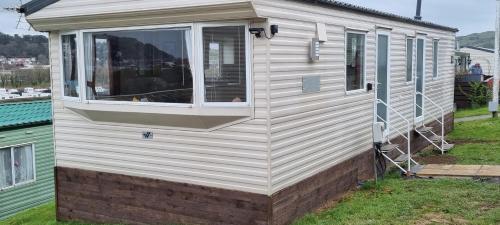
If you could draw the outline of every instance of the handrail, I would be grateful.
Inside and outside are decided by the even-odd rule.
[[[445,145],[444,136],[445,135],[444,128],[444,110],[443,108],[421,92],[417,91],[416,94],[423,96],[422,97],[430,102],[440,110],[441,114],[441,121],[437,120],[439,119],[434,119],[439,122],[440,122],[441,126],[441,146],[440,151],[441,149],[442,154],[444,154],[444,143]],[[422,114],[425,115],[424,112],[423,108],[422,110]],[[416,105],[418,106],[417,103]]]
[[[410,121],[403,116],[403,115],[387,104],[387,103],[380,99],[377,99],[377,104],[381,103],[382,104],[386,106],[387,108],[396,113],[399,117],[403,119],[403,121],[407,123],[407,137],[405,138],[407,141],[407,145],[408,163],[408,168],[407,173],[410,173],[411,169],[411,160],[412,162],[411,155],[411,135],[410,135],[412,128],[411,130],[411,125]],[[389,126],[391,126],[389,122],[385,121],[383,120],[385,119],[379,118],[382,120]],[[404,138],[404,136],[400,131],[396,129],[396,131],[398,131]],[[377,114],[376,113],[377,117],[381,117]],[[390,133],[388,139],[390,140]]]

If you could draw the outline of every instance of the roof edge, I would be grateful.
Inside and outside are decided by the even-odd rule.
[[[490,49],[481,47],[471,46],[463,46],[460,48],[468,48],[472,49],[486,52],[491,53],[495,53],[495,50],[494,49]]]
[[[460,29],[428,22],[426,21],[416,20],[412,18],[402,16],[395,14],[380,11],[364,7],[342,2],[334,0],[298,0],[301,1],[308,2],[313,4],[324,5],[348,11],[362,13],[381,18],[390,19],[397,21],[416,25],[421,26],[443,30],[457,33]]]
[[[50,5],[59,1],[60,0],[33,0],[29,2],[22,5],[18,8],[18,12],[20,13],[24,13],[27,17],[28,16],[39,11],[40,10]]]

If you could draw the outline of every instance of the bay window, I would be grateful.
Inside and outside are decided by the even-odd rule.
[[[246,55],[245,26],[225,26],[221,27],[203,27],[203,32],[204,80],[205,102],[246,102]]]
[[[62,54],[62,73],[63,77],[62,82],[63,86],[63,90],[62,90],[64,97],[79,97],[79,88],[78,81],[79,79],[77,55],[77,34],[70,34],[61,36]]]
[[[153,28],[133,28],[88,30],[69,35],[61,35],[61,40],[63,52],[63,65],[61,71],[63,75],[65,96],[77,97],[89,104],[102,102],[109,104],[114,103],[118,104],[126,102],[144,104],[152,103],[177,104],[200,106],[221,103],[225,106],[248,106],[249,100],[249,58],[248,54],[249,44],[248,26],[244,23],[212,24],[195,24],[161,26]],[[80,77],[81,95],[79,95],[78,72],[85,75]],[[83,54],[77,54],[77,48],[81,46]]]
[[[0,189],[3,189],[30,182],[34,181],[35,177],[35,166],[33,146],[31,145],[26,145],[22,146],[18,146],[5,148],[0,148]]]
[[[86,87],[87,100],[125,101],[140,102],[183,103],[193,103],[193,81],[190,56],[191,52],[191,28],[172,28],[170,29],[112,31],[107,31],[91,33],[84,33],[85,59]]]

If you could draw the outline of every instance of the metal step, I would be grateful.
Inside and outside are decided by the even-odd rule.
[[[419,132],[424,134],[427,133],[431,132],[433,128],[431,127],[422,126],[422,127],[417,128],[416,130]]]
[[[434,142],[441,142],[442,140],[442,136],[436,135],[433,136],[429,138],[429,139]]]
[[[395,159],[394,158],[394,162],[399,163],[407,162],[408,160],[408,154],[403,154],[399,156]]]
[[[443,151],[447,152],[454,148],[455,145],[453,144],[444,144],[443,147]]]
[[[385,153],[389,152],[396,149],[398,147],[400,147],[396,144],[386,144],[382,146],[381,149],[382,152]]]
[[[423,165],[415,165],[411,167],[411,171],[409,171],[413,174],[416,174],[422,170],[425,166]]]

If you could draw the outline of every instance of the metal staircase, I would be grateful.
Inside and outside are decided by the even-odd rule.
[[[415,126],[415,131],[431,144],[438,150],[443,154],[451,150],[455,146],[445,141],[445,118],[444,109],[428,97],[420,92],[416,92],[416,94],[422,96],[423,101],[429,102],[437,111],[435,114],[432,110],[427,111],[417,104],[415,104],[418,108],[422,110],[423,117],[430,116],[433,120],[440,127],[429,127],[425,126],[425,119]],[[430,112],[427,115],[426,112]],[[436,132],[435,130],[441,130]],[[441,115],[434,115],[439,114]]]
[[[378,99],[376,104],[381,104],[385,106],[389,111],[394,112],[394,115],[397,115],[406,126],[399,126],[392,124],[381,117],[377,115],[378,120],[384,123],[388,131],[379,149],[379,152],[382,156],[393,164],[408,176],[414,175],[413,174],[422,167],[422,166],[411,157],[411,135],[413,128],[411,122],[395,109],[391,107],[385,102],[379,99]],[[396,144],[392,143],[390,139],[394,131],[404,139],[406,143],[400,144]],[[400,155],[395,158],[391,157],[390,153],[394,151],[398,152]],[[405,146],[403,145],[406,144],[406,149],[402,149],[401,145]]]

